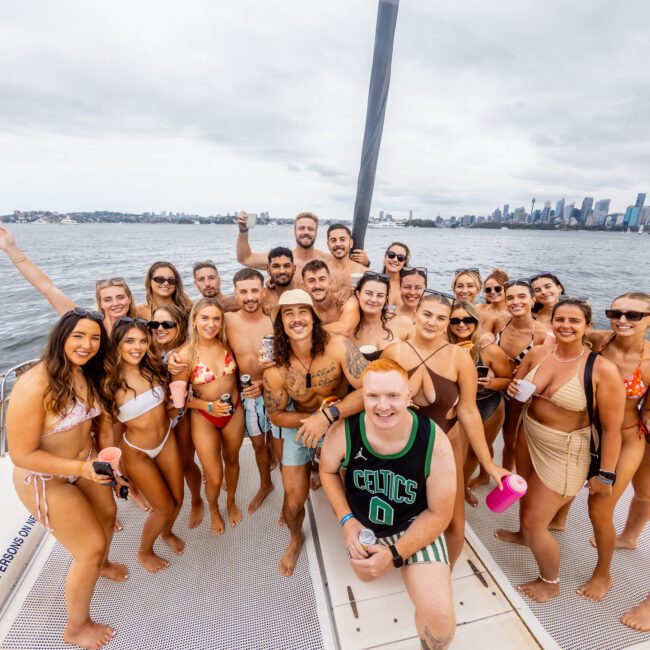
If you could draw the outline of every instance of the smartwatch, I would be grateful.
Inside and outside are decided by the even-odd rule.
[[[329,411],[331,417],[334,422],[338,421],[340,418],[340,412],[338,408],[334,405],[328,407]]]
[[[398,552],[395,545],[389,545],[389,549],[393,557],[393,566],[396,568],[400,568],[404,566],[405,562],[401,555]]]

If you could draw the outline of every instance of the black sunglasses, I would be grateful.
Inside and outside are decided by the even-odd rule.
[[[426,282],[427,278],[428,271],[426,267],[410,267],[404,266],[400,271],[400,278],[411,275],[418,274],[422,276]]]
[[[503,291],[503,287],[499,285],[498,285],[494,287],[486,287],[485,286],[484,291],[487,295],[493,292],[496,293],[500,293]]]
[[[390,283],[390,277],[388,274],[371,271],[366,271],[361,278],[362,280],[366,278],[372,280],[376,280],[388,283]]]
[[[156,330],[161,327],[166,330],[174,329],[176,325],[172,320],[160,321],[152,320],[147,322],[147,326],[149,330]]]
[[[455,269],[454,272],[455,275],[459,275],[467,272],[474,273],[480,275],[480,269],[475,267],[470,267],[468,268],[463,268]]]
[[[160,285],[162,285],[166,283],[170,285],[170,286],[174,286],[178,283],[175,277],[154,276],[152,279],[155,282]]]
[[[127,316],[122,316],[116,323],[116,325],[122,323],[135,323],[147,327],[149,321],[145,319],[141,318],[134,318]]]
[[[633,322],[639,322],[644,318],[650,315],[648,312],[629,311],[625,312],[620,310],[610,309],[605,310],[605,314],[608,319],[615,320],[620,320],[624,315],[627,320]]]
[[[449,325],[456,325],[463,324],[467,325],[474,324],[478,324],[477,319],[471,316],[461,318],[457,317],[453,317],[449,319]]]
[[[567,301],[579,303],[589,303],[589,297],[580,295],[578,296],[571,296],[563,294],[558,297],[558,303],[567,302]]]
[[[433,289],[428,289],[428,288],[424,290],[424,295],[437,295],[442,297],[449,301],[452,304],[455,300],[455,296],[452,295],[448,293],[438,291]]]
[[[78,316],[92,319],[101,322],[104,320],[104,316],[101,312],[94,310],[88,310],[78,306],[76,306],[68,312],[68,314],[73,313]]]
[[[397,259],[397,261],[401,263],[406,261],[407,258],[406,255],[397,253],[393,251],[387,251],[385,255],[388,259]]]
[[[556,284],[561,284],[559,280],[556,275],[549,271],[542,271],[530,277],[528,280],[531,284],[539,279],[544,278],[548,278],[552,280]]]
[[[527,286],[530,290],[531,285],[529,280],[525,278],[521,278],[506,282],[504,286],[506,290],[513,286]]]

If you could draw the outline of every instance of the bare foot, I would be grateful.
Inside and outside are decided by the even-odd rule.
[[[494,535],[496,539],[509,543],[517,544],[527,546],[524,540],[523,535],[519,530],[515,532],[504,529],[499,529],[495,531]]]
[[[166,536],[161,536],[162,540],[167,544],[176,555],[182,555],[185,549],[185,542],[180,538],[172,532],[172,533]]]
[[[157,573],[169,567],[170,563],[165,559],[160,557],[153,552],[147,553],[138,552],[137,558],[141,565],[150,572]]]
[[[554,519],[550,522],[549,526],[549,530],[557,531],[562,532],[566,530],[566,518],[562,518]]]
[[[204,502],[201,500],[200,504],[191,504],[191,510],[189,520],[189,528],[193,529],[197,527],[202,523],[204,515]]]
[[[117,518],[115,519],[114,528],[114,532],[119,532],[123,530],[123,527],[119,519]]]
[[[312,473],[310,480],[310,489],[315,491],[321,488],[321,483],[320,476],[318,472],[314,472],[316,473]]]
[[[644,602],[628,611],[623,614],[620,619],[621,623],[634,630],[641,632],[650,632],[650,595]]]
[[[269,487],[261,487],[255,496],[250,503],[248,507],[248,513],[253,514],[260,506],[265,499],[274,489],[274,485],[271,483]]]
[[[477,498],[471,490],[469,486],[465,486],[465,501],[470,505],[473,507],[477,507],[479,502]]]
[[[64,641],[69,644],[89,650],[97,650],[105,645],[115,636],[116,631],[109,626],[94,622],[89,620],[88,622],[81,626],[73,628],[69,623],[63,635]]]
[[[611,587],[612,582],[611,577],[594,576],[577,590],[576,593],[590,601],[597,602],[601,601],[605,596]]]
[[[630,540],[626,539],[619,535],[616,537],[615,548],[618,549],[622,549],[637,550],[637,544],[636,540]],[[596,539],[592,537],[590,540],[591,545],[595,548],[597,548]]]
[[[224,533],[225,528],[225,524],[220,512],[218,508],[210,510],[211,516],[211,529],[212,533],[216,535],[220,535]]]
[[[281,574],[286,577],[289,577],[293,574],[302,545],[303,541],[302,535],[300,535],[299,539],[295,540],[292,538],[279,563],[279,569]]]
[[[278,465],[279,464],[277,459],[274,457],[273,456],[270,464],[269,471],[272,472]]]
[[[243,515],[236,503],[232,503],[234,504],[227,505],[228,517],[231,527],[234,527],[242,521]]]
[[[124,582],[129,576],[128,568],[123,564],[108,561],[100,570],[100,576],[116,582]]]
[[[480,473],[479,475],[472,479],[468,481],[467,485],[470,489],[474,489],[482,485],[489,484],[490,480],[490,476]]]
[[[518,586],[517,589],[522,593],[538,603],[543,603],[559,595],[560,593],[560,588],[559,584],[549,584],[539,579]]]
[[[134,490],[132,485],[130,492],[131,498],[142,511],[146,512],[150,512],[152,508],[144,497],[138,490]]]

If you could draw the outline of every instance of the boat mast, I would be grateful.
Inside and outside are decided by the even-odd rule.
[[[382,134],[390,80],[392,55],[399,0],[379,0],[374,49],[364,136],[353,218],[353,232],[354,248],[363,248],[373,194],[376,170]]]

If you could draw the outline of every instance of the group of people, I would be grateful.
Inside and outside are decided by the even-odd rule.
[[[352,569],[365,581],[399,567],[414,608],[421,648],[447,648],[455,629],[450,573],[464,546],[465,504],[479,505],[473,489],[493,479],[498,486],[513,471],[527,479],[528,491],[521,501],[519,531],[495,531],[501,541],[529,545],[538,567],[537,577],[518,588],[539,603],[559,595],[560,549],[550,530],[563,530],[573,499],[586,482],[598,559],[591,578],[577,592],[590,600],[602,600],[611,586],[611,565],[616,547],[634,548],[650,516],[650,347],[646,340],[650,319],[650,295],[635,290],[616,297],[606,312],[612,331],[595,331],[588,301],[566,295],[562,281],[551,271],[512,281],[498,268],[483,278],[477,267],[456,270],[450,293],[427,286],[431,275],[425,266],[411,266],[409,246],[396,241],[386,249],[381,270],[370,270],[367,253],[355,249],[348,226],[336,223],[327,229],[328,253],[315,247],[319,218],[304,212],[295,217],[295,246],[255,253],[248,242],[247,214],[239,214],[233,294],[224,293],[217,267],[211,260],[195,263],[192,276],[201,299],[190,300],[177,267],[164,260],[151,265],[145,277],[146,298],[139,306],[123,277],[97,280],[95,309],[78,306],[19,248],[11,231],[0,227],[0,246],[19,272],[48,300],[61,317],[51,332],[41,362],[20,377],[12,392],[7,423],[15,486],[21,501],[73,555],[65,589],[68,614],[65,641],[86,648],[101,648],[116,632],[90,619],[89,605],[98,576],[122,582],[129,575],[125,565],[108,560],[112,534],[119,528],[114,497],[92,465],[100,449],[117,446],[123,451],[115,491],[126,485],[146,512],[137,559],[152,574],[170,564],[153,550],[159,537],[178,555],[186,545],[175,530],[187,483],[191,500],[189,528],[201,525],[204,517],[203,483],[212,533],[220,535],[243,520],[237,497],[240,449],[245,435],[250,436],[259,475],[259,489],[246,509],[252,515],[274,488],[271,470],[279,464],[284,491],[281,519],[291,537],[279,560],[279,572],[290,577],[300,556],[306,497],[321,484],[340,523]],[[617,535],[612,521],[615,504],[632,481],[634,492],[625,528]],[[650,631],[650,598],[620,618],[625,626]],[[174,407],[168,389],[173,380],[188,385],[185,408]],[[492,445],[501,430],[505,441],[501,465],[494,462]],[[526,381],[535,385],[527,401],[517,399]],[[221,489],[226,490],[226,519],[218,507]],[[375,543],[362,543],[362,529],[372,530]]]

